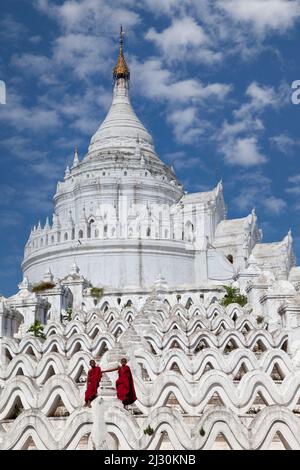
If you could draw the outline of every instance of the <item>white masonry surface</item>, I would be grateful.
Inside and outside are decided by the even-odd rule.
[[[227,220],[221,182],[209,192],[187,194],[172,168],[164,164],[156,153],[152,138],[134,112],[129,99],[129,76],[117,75],[115,79],[112,104],[107,116],[92,138],[86,155],[80,160],[76,149],[72,168],[66,168],[64,181],[57,183],[52,221],[34,227],[26,244],[22,266],[24,277],[16,294],[8,298],[0,297],[0,449],[300,449],[300,267],[295,266],[290,231],[281,242],[263,243],[255,211],[241,219]],[[116,366],[123,355],[127,357],[134,376],[137,402],[126,411],[116,397],[115,387],[116,373],[103,374],[98,396],[91,409],[83,408],[89,360],[93,358],[104,368]],[[225,294],[224,285],[236,287],[249,300],[246,305],[231,304],[225,308],[219,303]],[[43,323],[46,339],[38,338],[27,332],[36,319]],[[33,293],[32,285],[48,281],[49,289]],[[92,287],[100,288],[102,295],[96,299]],[[143,433],[150,426],[152,434]]]

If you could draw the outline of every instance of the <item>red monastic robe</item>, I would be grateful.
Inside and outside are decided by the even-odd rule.
[[[135,402],[137,398],[136,397],[134,385],[132,376],[130,368],[126,365],[122,365],[118,371],[119,377],[116,382],[117,395],[118,399],[122,401],[124,405],[129,405]]]
[[[85,393],[85,402],[90,401],[97,397],[97,390],[102,376],[102,372],[100,367],[96,366],[90,369],[88,373],[87,380],[87,389]]]

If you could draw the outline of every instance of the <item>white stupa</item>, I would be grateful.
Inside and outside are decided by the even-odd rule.
[[[163,163],[155,151],[153,139],[133,110],[129,96],[130,73],[123,54],[123,37],[121,33],[119,57],[113,72],[114,84],[112,104],[105,119],[91,139],[87,154],[80,160],[76,147],[73,164],[66,169],[64,180],[57,185],[52,222],[33,228],[26,245],[22,266],[24,277],[16,294],[8,298],[0,297],[0,329],[1,351],[0,380],[0,449],[207,449],[228,448],[237,449],[300,448],[300,268],[295,266],[291,231],[281,242],[263,243],[255,211],[241,219],[227,219],[221,181],[212,191],[189,194],[185,193],[172,168]],[[96,399],[91,410],[82,407],[89,360],[94,357],[104,367],[115,365],[122,355],[127,355],[134,377],[137,399],[131,410],[125,411],[115,396],[115,374],[104,376]],[[27,331],[36,321],[41,323],[35,324],[35,333]],[[225,285],[231,289],[225,302]]]

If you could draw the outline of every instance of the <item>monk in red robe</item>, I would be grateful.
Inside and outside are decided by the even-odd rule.
[[[97,396],[97,390],[99,386],[102,377],[102,373],[105,373],[110,372],[115,370],[117,369],[101,370],[100,366],[97,366],[95,361],[91,360],[89,364],[90,364],[91,368],[88,373],[87,380],[87,389],[85,393],[85,406],[90,407],[91,407],[91,401],[95,399]]]
[[[88,372],[87,381],[87,389],[85,393],[85,406],[90,407],[91,407],[91,401],[97,397],[97,390],[99,386],[101,379],[102,375],[102,371],[100,367],[96,366],[96,362],[93,360],[91,360],[90,363],[91,368]]]
[[[134,384],[132,374],[127,362],[126,358],[121,358],[121,367],[118,368],[119,377],[116,382],[117,395],[118,399],[122,401],[125,409],[127,409],[127,406],[134,403],[137,398],[135,392]]]

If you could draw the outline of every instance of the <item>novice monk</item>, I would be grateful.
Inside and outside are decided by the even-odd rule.
[[[96,366],[96,362],[92,359],[89,364],[90,364],[91,368],[88,373],[87,380],[87,389],[85,393],[85,405],[83,406],[91,407],[91,401],[95,399],[97,396],[97,390],[101,381],[102,373],[110,372],[111,371],[115,369],[113,369],[104,371],[103,372],[99,366]]]
[[[117,396],[122,402],[126,410],[127,406],[134,403],[137,399],[136,396],[135,391],[132,374],[127,362],[126,358],[121,358],[121,367],[117,368],[119,376],[116,382]]]
[[[91,368],[88,372],[87,381],[87,389],[85,393],[85,406],[90,407],[91,407],[91,401],[97,397],[97,391],[99,384],[101,380],[102,374],[101,368],[98,366],[96,366],[96,362],[92,359],[89,364],[90,364]]]

